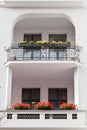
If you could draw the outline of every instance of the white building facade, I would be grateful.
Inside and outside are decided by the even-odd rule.
[[[4,0],[0,2],[0,40],[1,44],[0,51],[0,102],[0,129],[6,130],[10,129],[14,129],[18,130],[23,129],[23,130],[30,129],[36,130],[38,129],[43,130],[47,129],[70,130],[87,130],[87,101],[86,103],[87,95],[87,90],[86,86],[87,82],[87,57],[86,59],[87,51],[87,1],[85,0]],[[56,109],[52,110],[33,110],[16,110],[12,109],[12,105],[18,102],[23,103],[30,103],[32,107],[35,102],[45,102],[50,101],[54,103]],[[53,46],[27,47],[20,47],[18,43],[22,40],[35,41],[45,40],[50,42],[55,41],[70,41],[70,47],[66,47],[62,48]],[[77,105],[77,110],[59,110],[58,107],[62,102],[72,103]]]

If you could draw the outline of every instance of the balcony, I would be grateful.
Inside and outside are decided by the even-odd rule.
[[[3,116],[2,119],[1,127],[4,128],[17,128],[21,127],[28,128],[57,128],[86,128],[87,130],[86,121],[86,111],[76,110],[48,110],[49,111],[43,110],[19,110],[21,111],[15,110],[9,110],[11,111],[3,112],[2,113]]]
[[[81,7],[83,4],[85,0],[23,0],[25,1],[21,0],[4,0],[5,6],[8,7]]]
[[[27,44],[23,45],[16,44],[12,46],[7,50],[7,61],[75,61],[80,62],[80,48],[76,46],[71,47],[70,45],[54,45],[56,44],[52,45],[51,44],[45,45],[32,44],[30,45]]]

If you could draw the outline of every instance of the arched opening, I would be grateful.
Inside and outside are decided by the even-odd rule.
[[[35,39],[40,40],[38,39],[44,40],[48,40],[52,39],[54,40],[56,39],[57,41],[57,38],[53,38],[56,37],[61,37],[64,39],[62,40],[67,40],[71,42],[73,45],[75,42],[75,28],[73,24],[73,20],[72,22],[71,18],[64,14],[58,13],[60,14],[55,14],[51,13],[53,14],[26,14],[22,16],[21,16],[15,20],[13,30],[13,41],[14,43],[18,43],[21,40],[27,39],[24,37],[39,37],[39,39],[37,38]],[[34,38],[27,38],[32,40]],[[31,36],[29,35],[25,35],[27,34],[31,34]],[[36,34],[41,34],[39,35],[34,35]],[[62,39],[60,38],[58,39],[60,40]]]
[[[23,90],[26,91],[25,88],[28,88],[28,91],[33,92],[32,88],[39,88],[40,90],[39,95],[42,97],[39,97],[39,101],[49,101],[55,96],[51,97],[50,98],[51,92],[56,91],[54,93],[58,92],[56,95],[61,91],[60,94],[63,93],[64,99],[59,104],[62,102],[68,102],[75,103],[74,91],[76,91],[74,88],[76,85],[74,77],[74,70],[77,66],[74,61],[70,63],[69,61],[74,60],[75,62],[75,59],[73,59],[75,55],[74,54],[75,50],[71,48],[56,48],[51,48],[49,47],[43,48],[42,47],[34,49],[28,48],[12,48],[13,50],[13,56],[11,50],[12,59],[10,60],[21,61],[23,62],[15,62],[15,66],[13,63],[12,74],[12,91],[11,104],[15,103],[16,102],[24,102],[23,98],[27,97],[22,95],[26,95],[26,92],[23,92]],[[19,42],[21,40],[26,40],[28,37],[28,40],[45,40],[49,41],[58,40],[57,38],[64,41],[66,40],[70,41],[72,46],[75,44],[75,28],[70,18],[65,15],[59,14],[51,14],[53,15],[45,14],[38,14],[37,16],[32,14],[33,15],[25,15],[17,19],[14,26],[13,31],[13,40],[14,44]],[[40,62],[38,62],[38,60],[43,60]],[[33,103],[35,100],[31,102],[33,106]],[[15,92],[17,96],[15,98]],[[55,105],[56,107],[57,100],[56,101]],[[64,62],[64,61],[68,61],[68,62]],[[60,60],[60,62],[57,61]],[[39,63],[40,63],[41,64],[36,64]]]

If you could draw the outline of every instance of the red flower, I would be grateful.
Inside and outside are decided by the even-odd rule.
[[[30,108],[30,104],[18,103],[14,104],[13,103],[13,108],[16,109],[23,109],[21,110],[25,109],[29,109]]]
[[[43,109],[41,110],[47,110],[55,108],[54,107],[54,105],[50,102],[38,102],[38,103],[34,105],[35,110],[36,109],[41,109],[39,110]]]
[[[61,105],[60,103],[60,108],[64,110],[75,110],[77,105],[70,103],[62,103]]]

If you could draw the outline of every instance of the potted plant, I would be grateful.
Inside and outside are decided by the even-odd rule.
[[[60,109],[65,110],[75,110],[77,105],[70,103],[64,103],[60,104],[59,108],[60,106]]]
[[[15,103],[17,104],[13,104],[13,108],[16,110],[26,110],[30,108],[30,104],[20,103]]]
[[[50,110],[54,108],[54,105],[50,102],[39,102],[35,104],[34,107],[35,109],[42,110]]]

